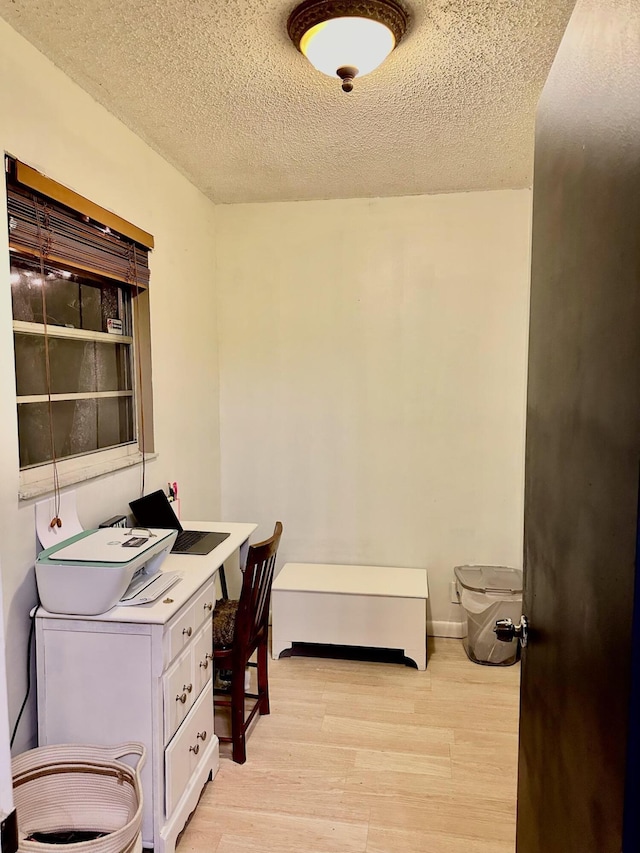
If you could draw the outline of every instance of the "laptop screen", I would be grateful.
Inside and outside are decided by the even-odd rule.
[[[172,508],[165,493],[160,489],[150,494],[130,502],[129,505],[137,523],[142,526],[182,531],[183,529]]]

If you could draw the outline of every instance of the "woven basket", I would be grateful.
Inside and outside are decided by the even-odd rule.
[[[48,833],[70,831],[105,832],[103,837],[63,845],[71,853],[135,853],[141,851],[142,791],[140,772],[145,760],[145,746],[131,742],[114,747],[69,744],[41,747],[25,752],[13,759],[12,768],[15,805],[18,819],[19,851],[26,853],[52,853],[54,844],[27,839],[34,833]],[[140,756],[135,769],[117,759],[128,755]]]

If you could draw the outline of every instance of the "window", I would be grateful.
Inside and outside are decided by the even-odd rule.
[[[52,490],[55,478],[63,485],[141,460],[141,452],[152,451],[149,321],[148,304],[148,250],[153,243],[150,236],[18,162],[8,159],[7,196],[21,484],[22,498]],[[138,240],[126,235],[129,229]]]

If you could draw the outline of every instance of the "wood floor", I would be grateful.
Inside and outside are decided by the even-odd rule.
[[[271,716],[260,718],[248,741],[246,765],[233,764],[224,745],[220,770],[214,782],[206,787],[198,807],[179,842],[178,853],[418,853],[510,853],[514,852],[519,667],[486,667],[468,662],[459,640],[430,639],[428,671],[422,672],[401,665],[295,657],[270,662]]]

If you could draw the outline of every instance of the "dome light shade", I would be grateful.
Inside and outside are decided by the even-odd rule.
[[[370,73],[382,63],[395,47],[395,39],[393,34],[385,25],[371,19],[341,17],[320,23],[306,32],[300,42],[300,50],[316,69],[329,76],[336,76],[338,68],[348,66],[357,67],[359,76]]]
[[[294,44],[316,69],[327,75],[341,78],[343,91],[352,91],[354,77],[368,74],[379,66],[391,52],[406,31],[407,17],[403,9],[393,0],[308,0],[292,11],[288,23],[288,32]]]

